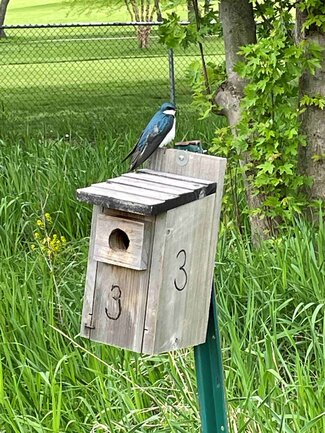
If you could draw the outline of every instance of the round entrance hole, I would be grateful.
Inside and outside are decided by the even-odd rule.
[[[128,235],[122,230],[120,229],[114,229],[111,233],[109,237],[109,244],[110,248],[116,251],[124,251],[128,249],[130,242]]]

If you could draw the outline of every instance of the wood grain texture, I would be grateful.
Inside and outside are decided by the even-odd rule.
[[[226,159],[171,149],[158,149],[149,162],[149,168],[183,176],[189,176],[217,182],[217,193],[199,202],[195,202],[178,209],[170,210],[165,216],[161,215],[156,218],[156,233],[153,249],[153,254],[157,259],[153,260],[148,295],[148,303],[142,351],[146,353],[157,353],[182,347],[199,344],[205,341],[213,275],[224,179],[226,164]],[[174,273],[180,263],[175,256],[180,249],[182,244],[189,249],[188,255],[189,265],[187,278],[189,290],[186,299],[181,298],[186,289],[178,293],[170,292],[172,281],[166,272],[174,267]],[[191,247],[188,235],[192,231],[194,242]],[[164,243],[162,240],[167,232],[170,239]],[[209,201],[209,205],[204,210],[203,202]],[[183,213],[182,219],[178,213],[181,208]],[[178,158],[186,153],[185,158]],[[189,205],[194,207],[189,212]],[[178,272],[183,272],[179,267]]]
[[[139,271],[116,266],[99,262],[96,281],[96,286],[93,309],[93,323],[94,329],[90,330],[89,339],[115,346],[128,349],[137,352],[141,352],[145,314],[146,310],[149,270]]]
[[[148,270],[135,270],[109,264],[98,262],[93,305],[93,329],[89,330],[89,339],[141,353],[143,336],[143,332],[147,300],[147,295],[149,275],[149,270],[151,263],[151,253],[154,222],[151,217],[141,216],[137,216],[127,213],[122,213],[122,218],[130,223],[134,222],[144,224],[147,240],[145,244],[146,252],[148,259]],[[106,218],[109,215],[115,217],[120,216],[118,212],[110,209],[103,209]]]
[[[89,187],[77,190],[77,197],[78,199],[92,204],[123,211],[141,214],[152,214],[155,206],[165,202],[155,199],[142,197],[138,195],[136,196],[126,193],[106,190],[103,188],[98,188],[94,185]]]
[[[124,176],[115,179],[111,179],[110,182],[111,184],[114,183],[125,185],[136,186],[147,190],[151,190],[159,192],[166,192],[169,194],[173,194],[178,195],[185,191],[183,190],[185,189],[175,186],[173,186],[161,184],[152,184],[150,181],[136,178],[128,178]],[[187,190],[190,191],[190,188]]]
[[[136,173],[129,173],[109,182],[101,183],[78,191],[79,198],[102,205],[94,207],[82,323],[81,335],[97,341],[143,353],[159,353],[202,343],[205,339],[213,273],[226,159],[169,149],[158,149],[149,162],[149,170],[160,171],[157,175],[147,170]],[[119,261],[125,261],[126,267],[104,262],[107,257],[107,238],[114,227],[120,229],[132,237],[132,226],[134,230],[136,250],[127,260],[120,251]],[[130,267],[140,258],[145,270],[135,270]],[[124,207],[120,210],[108,208],[122,201]],[[187,195],[191,195],[191,201],[182,202]],[[176,206],[173,200],[183,197]],[[150,215],[158,210],[158,216]]]
[[[149,283],[148,302],[144,336],[142,351],[146,353],[159,353],[203,343],[205,341],[207,320],[210,301],[211,282],[210,243],[210,228],[213,223],[213,215],[215,200],[214,194],[202,199],[169,211],[163,216],[157,216],[153,252],[153,258]]]
[[[212,182],[210,181],[190,176],[179,175],[174,173],[170,173],[161,171],[160,173],[159,171],[159,177],[163,177],[171,179],[180,180],[187,182],[190,182],[201,185],[208,185]],[[138,171],[138,173],[151,174],[153,174],[152,175],[157,173],[157,171],[149,169],[143,169]]]
[[[113,216],[100,214],[97,218],[94,252],[94,259],[100,262],[113,264],[132,269],[143,270],[147,269],[151,228],[147,227],[151,222],[136,221],[117,216]],[[122,243],[121,248],[114,247],[114,234],[118,229],[127,236],[128,243],[126,246]]]
[[[227,160],[219,157],[173,149],[159,148],[154,153],[148,161],[149,169],[160,171],[212,181],[217,183],[215,214],[214,239],[214,243],[216,241],[218,233],[223,191],[224,182]],[[183,163],[180,159],[183,155],[187,162],[184,166]]]
[[[118,219],[120,216],[127,224],[142,224],[146,235],[144,246],[145,252],[148,262],[147,264],[150,268],[153,230],[153,222],[152,217],[142,216],[120,212],[95,206],[93,214],[88,266],[81,331],[81,335],[95,341],[132,350],[137,352],[141,352],[148,286],[149,270],[135,270],[101,262],[94,260],[95,241],[98,236],[98,218],[104,221],[108,218]]]
[[[156,189],[150,189],[142,187],[130,183],[129,185],[122,184],[115,182],[109,182],[109,190],[112,191],[128,192],[130,194],[139,195],[143,197],[151,198],[163,201],[175,198],[180,195],[179,194],[168,191],[168,189],[165,191],[160,191]]]
[[[140,171],[135,173],[128,173],[124,175],[124,177],[140,179],[147,180],[154,184],[161,184],[173,186],[178,186],[178,187],[193,191],[202,187],[207,184],[204,184],[186,179],[186,177],[182,177],[182,179],[164,177],[155,171],[156,174],[148,173],[144,171]]]
[[[128,173],[111,181],[95,184],[89,187],[77,190],[77,199],[108,208],[140,214],[149,215],[158,215],[158,214],[214,193],[216,189],[216,183],[189,179],[184,176],[177,176],[173,178],[170,174],[150,171],[150,173],[141,171],[136,173]],[[151,184],[151,188],[147,189],[144,184],[140,185],[130,185],[131,180],[138,180]],[[120,179],[129,179],[128,183],[119,183]],[[179,192],[174,192],[176,188]],[[162,186],[165,190],[161,191]]]
[[[96,231],[97,218],[101,211],[101,207],[97,206],[94,206],[93,209],[91,227],[91,234],[89,246],[88,259],[85,289],[83,304],[82,320],[80,334],[82,336],[88,338],[90,337],[90,329],[93,325],[92,324],[93,315],[92,317],[93,309],[94,295],[97,270],[97,261],[93,259],[94,254]]]

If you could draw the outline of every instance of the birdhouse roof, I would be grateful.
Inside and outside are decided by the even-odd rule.
[[[118,177],[77,190],[77,198],[82,201],[112,209],[146,215],[156,215],[169,210],[202,198],[216,192],[216,183],[211,181],[178,175],[164,172],[143,169],[136,172],[128,173]]]

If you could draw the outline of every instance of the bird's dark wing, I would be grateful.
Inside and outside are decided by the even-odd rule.
[[[145,131],[144,129],[142,133],[140,136],[140,138],[134,147],[121,162],[127,161],[125,160],[128,159],[136,150],[141,138],[143,135]]]
[[[130,168],[130,171],[135,169],[151,156],[151,155],[159,146],[172,127],[174,122],[174,116],[163,115],[163,117],[160,113],[159,120],[155,117],[151,120],[141,136],[134,150],[131,152],[132,156]]]

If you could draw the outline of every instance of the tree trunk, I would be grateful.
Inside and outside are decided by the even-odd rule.
[[[236,125],[240,119],[240,102],[243,96],[243,91],[246,84],[245,80],[238,76],[234,69],[234,67],[241,58],[238,53],[241,46],[256,43],[256,29],[252,5],[248,0],[221,0],[219,11],[222,24],[224,39],[226,58],[227,81],[217,90],[214,101],[217,105],[222,108],[222,113],[226,116],[234,134],[236,134]],[[260,240],[265,238],[270,229],[267,218],[261,219],[256,215],[251,215],[250,219],[253,243],[258,244]],[[246,190],[247,202],[249,209],[254,209],[260,206],[265,199],[261,196],[253,194],[253,188],[244,176]],[[242,158],[242,165],[246,165],[250,161],[250,157],[247,152]]]
[[[6,17],[7,7],[9,3],[10,0],[0,0],[0,27],[4,25],[5,17]],[[6,37],[6,35],[4,29],[0,29],[0,38]]]
[[[150,0],[145,1],[145,0],[140,1],[140,8],[136,0],[125,0],[129,3],[129,7],[137,22],[152,22],[157,3],[159,6],[159,0],[156,0],[151,10],[150,8]],[[136,31],[138,40],[139,48],[144,49],[149,47],[151,28],[150,26],[137,26]]]
[[[148,26],[140,26],[137,28],[138,38],[139,48],[144,49],[148,48],[149,46],[150,36],[151,28]]]
[[[299,154],[299,165],[302,173],[313,178],[313,183],[308,192],[311,199],[318,199],[325,200],[325,109],[321,109],[314,105],[306,106],[306,110],[301,117],[301,133],[307,137],[307,146],[300,149]],[[325,98],[325,33],[319,28],[311,28],[304,31],[302,27],[307,18],[307,14],[298,10],[297,13],[297,34],[298,40],[303,40],[316,43],[323,48],[323,59],[321,68],[317,69],[315,75],[305,72],[300,81],[300,98],[307,94],[310,98],[320,96]]]

